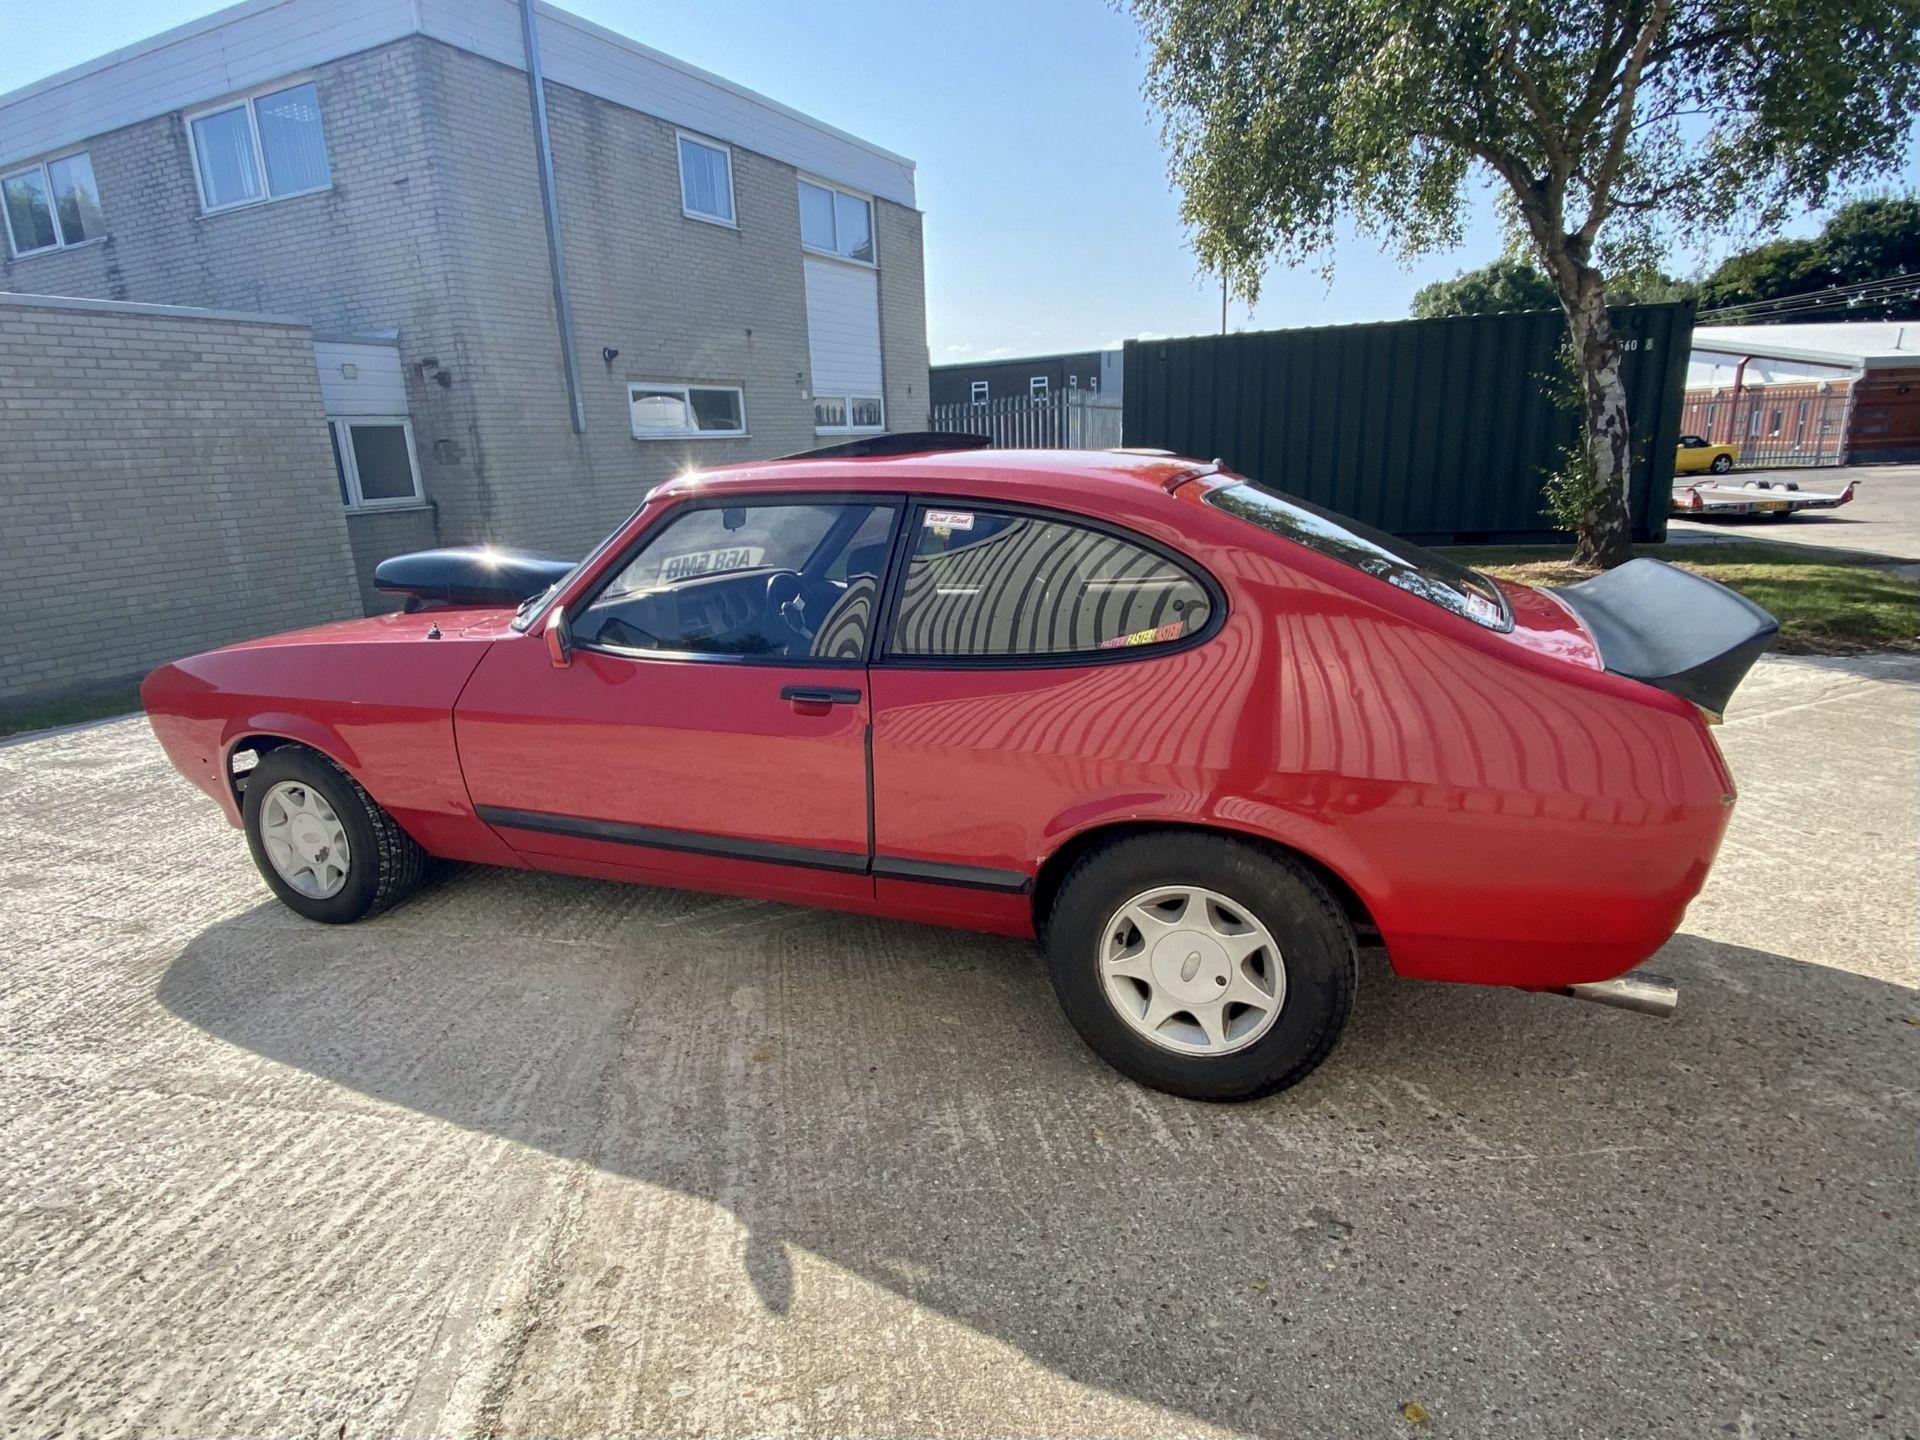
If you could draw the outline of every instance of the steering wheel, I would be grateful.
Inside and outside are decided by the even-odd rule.
[[[806,623],[804,589],[799,573],[789,570],[777,570],[768,577],[765,594],[767,610],[788,631],[809,648],[814,638],[813,630]]]

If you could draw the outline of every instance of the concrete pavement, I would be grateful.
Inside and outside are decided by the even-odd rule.
[[[138,720],[0,750],[0,1434],[462,1436],[625,1434],[1063,1435],[1880,1436],[1920,1435],[1914,1296],[1920,1281],[1919,904],[1920,660],[1765,660],[1720,733],[1744,795],[1710,886],[1655,966],[1681,980],[1681,1011],[1667,1023],[1543,996],[1397,982],[1373,956],[1346,1041],[1305,1086],[1252,1107],[1201,1107],[1131,1087],[1091,1058],[1060,1017],[1029,946],[764,904],[530,875],[458,870],[390,916],[343,930],[306,924],[269,901],[237,834],[165,763]]]

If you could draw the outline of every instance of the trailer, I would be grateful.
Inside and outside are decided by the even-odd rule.
[[[1802,511],[1839,508],[1853,500],[1858,481],[1852,481],[1838,494],[1803,491],[1795,481],[1753,480],[1737,485],[1711,479],[1687,483],[1676,482],[1672,487],[1671,514],[1682,518],[1707,519],[1757,516],[1784,520]]]

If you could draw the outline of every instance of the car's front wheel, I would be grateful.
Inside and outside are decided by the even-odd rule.
[[[1274,1093],[1303,1079],[1330,1053],[1348,1016],[1357,982],[1357,949],[1352,927],[1324,885],[1298,861],[1276,850],[1223,836],[1171,832],[1122,838],[1097,847],[1079,861],[1063,883],[1048,919],[1046,941],[1053,985],[1068,1019],[1097,1054],[1127,1076],[1159,1090],[1203,1100],[1242,1100]]]
[[[417,887],[426,872],[427,855],[348,773],[316,751],[291,744],[265,753],[248,777],[242,807],[250,851],[263,879],[285,905],[307,918],[328,923],[347,923],[396,903]]]
[[[1731,472],[1733,468],[1733,461],[1729,456],[1722,454],[1714,457],[1710,464],[1710,470],[1715,474],[1725,474]]]

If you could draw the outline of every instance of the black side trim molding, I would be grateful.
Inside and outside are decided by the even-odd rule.
[[[1030,889],[1030,877],[1018,871],[877,856],[873,863],[873,873],[879,878],[911,881],[1023,895]]]
[[[866,873],[869,859],[864,853],[853,853],[568,816],[476,805],[476,814],[489,825],[665,850],[839,872]]]
[[[1030,878],[1019,871],[876,856],[871,862],[865,854],[752,840],[595,819],[480,805],[475,813],[485,823],[503,828],[717,857],[847,873],[871,873],[878,877],[1012,894],[1028,893]]]

